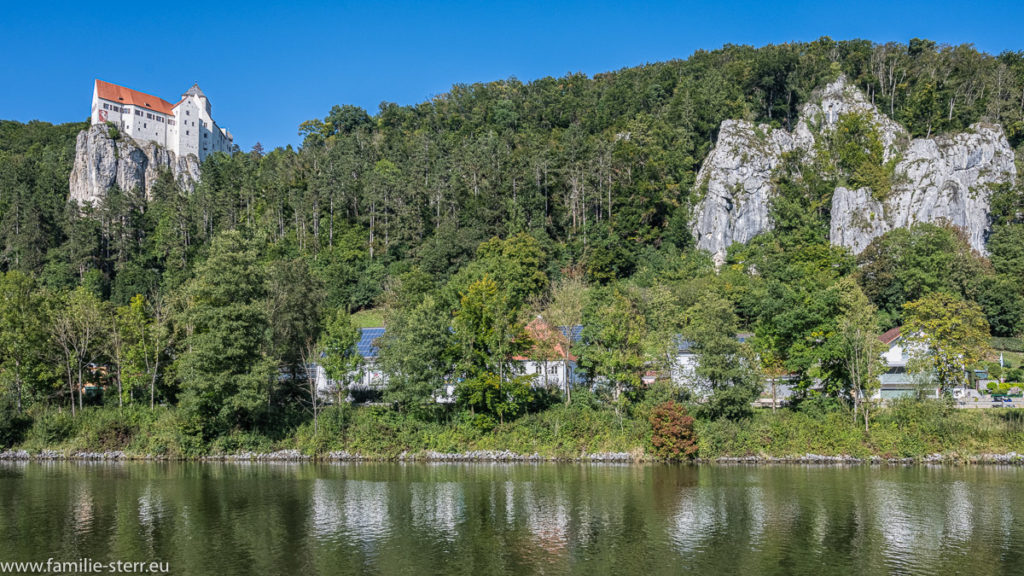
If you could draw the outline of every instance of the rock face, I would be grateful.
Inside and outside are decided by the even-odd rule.
[[[835,189],[832,202],[830,239],[833,244],[849,247],[854,253],[859,253],[875,238],[894,228],[907,227],[918,222],[947,222],[960,228],[965,232],[972,248],[985,255],[985,243],[990,227],[990,201],[992,184],[1013,183],[1016,176],[1013,151],[999,125],[973,124],[968,133],[912,141],[896,166],[893,189],[883,202],[874,199],[867,188],[852,190],[842,187]]]
[[[152,143],[141,144],[122,134],[115,139],[110,137],[108,127],[104,125],[95,125],[77,135],[75,162],[69,178],[70,199],[82,204],[96,204],[104,198],[108,190],[116,185],[122,190],[142,194],[150,200],[152,187],[162,170],[170,170],[176,181],[187,191],[191,192],[199,178],[199,160],[192,155],[177,159],[174,153]]]
[[[701,196],[691,228],[699,248],[710,251],[719,265],[724,261],[726,250],[734,242],[745,242],[772,227],[769,211],[774,190],[771,179],[785,152],[801,148],[809,159],[815,157],[817,140],[831,131],[841,116],[852,113],[867,113],[883,144],[885,161],[896,159],[892,189],[883,200],[876,200],[868,188],[852,190],[840,186],[834,192],[831,209],[830,241],[859,253],[876,237],[892,229],[920,222],[948,222],[964,229],[973,248],[984,254],[984,243],[990,229],[989,206],[992,185],[1015,181],[1014,154],[1000,127],[987,124],[974,124],[967,133],[911,140],[906,129],[879,112],[863,94],[841,77],[820,90],[802,107],[794,133],[730,119],[722,123],[719,139],[697,176],[696,187]]]
[[[771,226],[769,208],[772,191],[771,178],[784,153],[795,148],[794,138],[785,130],[774,130],[765,125],[757,126],[742,120],[727,120],[721,124],[718,142],[705,161],[695,183],[706,192],[697,208],[694,231],[698,247],[712,252],[718,265],[724,260],[726,248],[734,242],[744,243]]]

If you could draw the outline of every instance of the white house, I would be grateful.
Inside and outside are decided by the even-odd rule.
[[[382,327],[360,329],[360,338],[353,351],[360,356],[360,364],[358,369],[348,376],[347,401],[355,401],[353,394],[372,397],[387,387],[388,377],[379,364],[379,340],[387,330]],[[342,384],[328,378],[326,371],[322,365],[316,364],[312,368],[315,372],[315,381],[319,396],[326,401],[331,401],[336,397]],[[434,398],[437,403],[454,403],[454,384],[447,384],[445,388],[437,393]]]
[[[872,395],[872,400],[888,400],[903,397],[914,397],[920,390],[926,397],[937,398],[940,392],[938,387],[929,384],[930,377],[924,373],[912,374],[907,372],[907,365],[914,350],[915,345],[906,341],[901,332],[901,327],[895,327],[878,337],[888,347],[881,355],[887,367],[887,371],[879,376],[880,386]]]
[[[675,339],[676,345],[676,353],[671,366],[670,380],[678,387],[688,389],[696,400],[706,399],[712,393],[709,384],[697,376],[696,372],[699,362],[698,356],[694,349],[694,343],[686,339],[681,335],[676,335]],[[737,333],[736,338],[740,343],[744,343],[751,339],[753,335],[749,333]]]
[[[576,366],[577,357],[569,351],[572,343],[578,341],[582,330],[582,326],[561,326],[555,329],[539,316],[526,326],[526,331],[534,343],[529,352],[524,356],[517,356],[513,358],[519,365],[522,374],[533,377],[533,386],[563,391],[576,384],[579,379]]]
[[[91,115],[91,124],[111,123],[125,134],[140,142],[153,142],[180,156],[192,154],[203,160],[210,154],[219,151],[230,153],[233,146],[233,137],[226,129],[219,127],[212,118],[212,106],[209,100],[196,84],[183,94],[176,104],[148,94],[97,79],[94,85]]]

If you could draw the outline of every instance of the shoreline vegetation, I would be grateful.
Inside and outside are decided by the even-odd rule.
[[[22,422],[21,441],[0,453],[0,460],[68,461],[109,461],[132,460],[166,461],[341,462],[357,461],[432,462],[560,462],[623,463],[666,461],[652,445],[651,405],[641,404],[619,414],[582,396],[575,405],[558,404],[484,432],[456,414],[449,420],[430,422],[380,406],[330,406],[323,411],[316,433],[309,422],[269,435],[239,432],[200,445],[178,432],[177,408],[91,407],[73,417],[67,411],[46,411]],[[692,426],[698,450],[694,458],[677,458],[698,463],[745,464],[791,463],[798,464],[1024,464],[1024,409],[961,411],[942,401],[905,399],[879,410],[869,433],[853,420],[848,408],[824,398],[821,402],[807,402],[795,409],[759,410],[743,421],[694,419]]]

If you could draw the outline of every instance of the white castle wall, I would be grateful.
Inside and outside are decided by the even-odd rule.
[[[179,156],[193,154],[201,161],[214,152],[230,153],[234,142],[229,132],[216,125],[211,115],[212,106],[206,96],[188,92],[174,108],[174,116],[166,115],[147,108],[99,99],[97,88],[94,84],[91,118],[91,124],[110,122],[137,141],[148,141],[157,143]]]

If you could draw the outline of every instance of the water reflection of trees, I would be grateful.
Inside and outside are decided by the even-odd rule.
[[[61,466],[20,465],[0,475],[0,556],[16,560],[33,551],[55,557],[130,558],[169,560],[178,574],[320,573],[724,573],[947,573],[996,574],[1024,559],[1024,506],[1014,496],[1024,471],[1017,469],[751,467],[523,465],[355,465],[349,466],[169,465]]]

